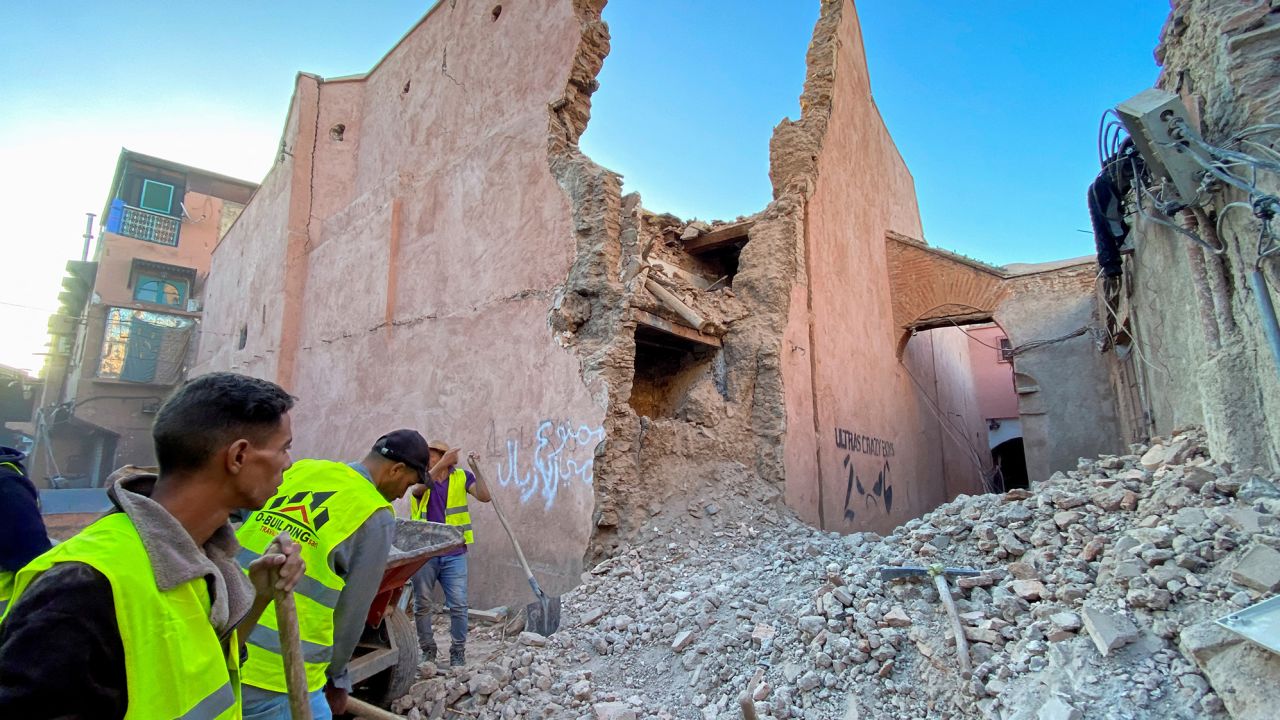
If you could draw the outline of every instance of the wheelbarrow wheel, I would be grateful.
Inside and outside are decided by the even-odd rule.
[[[389,707],[392,702],[408,693],[412,685],[419,677],[419,667],[421,656],[416,629],[413,620],[400,607],[395,607],[385,616],[383,629],[399,654],[396,664],[369,679],[366,685],[367,693],[362,693],[370,703],[383,707]]]

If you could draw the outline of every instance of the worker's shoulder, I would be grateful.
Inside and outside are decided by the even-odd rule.
[[[293,483],[324,482],[339,479],[349,481],[360,479],[368,481],[369,477],[363,469],[352,464],[331,460],[311,458],[304,458],[293,462],[284,474],[285,483]]]
[[[113,594],[110,580],[101,572],[89,564],[77,561],[59,562],[34,579],[22,595],[11,614],[26,614],[32,612],[81,615],[85,609],[92,610],[102,606],[111,607]]]
[[[27,475],[11,470],[6,467],[0,467],[0,496],[7,499],[21,496],[34,500],[38,498],[38,492],[34,484]],[[0,509],[4,509],[10,503],[6,501],[0,501]]]

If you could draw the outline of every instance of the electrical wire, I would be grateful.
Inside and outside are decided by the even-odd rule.
[[[983,487],[985,492],[991,493],[995,491],[993,481],[998,469],[988,471],[975,447],[965,434],[957,428],[906,365],[900,360],[899,364],[918,390],[940,423],[940,427],[959,445],[968,448],[970,457],[982,478]]]
[[[970,333],[962,326],[950,318],[946,318],[950,323],[974,341],[984,346],[997,351],[1003,352],[1005,348],[991,345],[985,342],[976,336]]]

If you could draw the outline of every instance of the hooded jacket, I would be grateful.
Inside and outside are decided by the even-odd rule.
[[[57,565],[34,581],[0,625],[0,717],[53,717],[69,719],[123,718],[127,708],[123,645],[115,617],[111,583],[101,573],[85,564],[70,562]],[[108,495],[115,507],[111,512],[124,512],[133,520],[151,563],[158,586],[164,591],[203,576],[210,586],[210,623],[224,640],[249,611],[253,598],[253,588],[234,558],[240,547],[229,524],[219,528],[202,547],[198,547],[182,525],[161,506],[149,498],[157,477],[146,469],[129,466],[118,470],[109,479]]]

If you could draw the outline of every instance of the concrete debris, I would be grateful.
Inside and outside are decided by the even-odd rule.
[[[901,607],[894,607],[891,611],[885,614],[884,619],[885,623],[890,627],[906,627],[912,624],[911,619]]]
[[[1251,476],[1185,450],[1181,456],[1215,477],[1186,484],[1193,467],[1165,461],[1153,472],[1141,464],[1149,449],[1140,446],[1133,454],[1082,462],[1077,469],[1004,495],[963,496],[881,537],[867,532],[844,537],[807,526],[779,502],[728,502],[764,480],[746,474],[714,501],[722,508],[712,523],[692,522],[682,513],[655,516],[651,539],[626,547],[564,597],[564,625],[540,647],[500,636],[501,626],[477,628],[468,646],[476,666],[425,677],[395,707],[422,717],[716,719],[740,718],[739,696],[753,697],[759,718],[913,717],[1126,719],[1251,717],[1280,705],[1279,658],[1216,627],[1195,628],[1263,597],[1280,543],[1280,524],[1265,506],[1236,498]],[[934,564],[981,569],[982,576],[957,579],[952,590],[969,647],[973,672],[961,674],[949,620],[929,579],[886,582],[878,567]],[[1132,495],[1132,510],[1102,508],[1093,498],[1112,488]],[[1167,449],[1204,447],[1202,431],[1189,430],[1160,444]],[[1063,512],[1079,514],[1060,524]]]
[[[1237,584],[1263,592],[1271,593],[1280,590],[1280,552],[1266,545],[1254,545],[1238,562],[1232,572],[1231,577]]]
[[[1235,720],[1270,720],[1276,716],[1276,709],[1280,702],[1280,684],[1275,681],[1280,675],[1280,655],[1265,650],[1210,621],[1190,626],[1181,632],[1180,645],[1184,653],[1194,660],[1204,677],[1205,685],[1213,689],[1204,698],[1211,698],[1211,708],[1220,712],[1224,709]],[[1197,692],[1203,687],[1194,682],[1191,686]]]
[[[1057,697],[1051,697],[1040,709],[1038,715],[1038,720],[1079,720],[1083,717],[1080,711],[1071,705]]]
[[[520,633],[518,640],[520,644],[533,647],[544,647],[546,644],[546,638],[539,634],[529,631],[525,631]]]
[[[1122,614],[1111,612],[1097,608],[1085,607],[1082,614],[1084,626],[1100,653],[1105,656],[1118,648],[1135,640],[1138,636],[1137,628]]]

